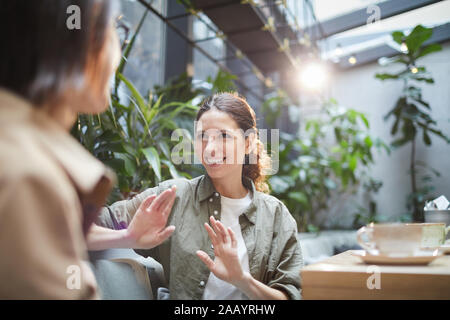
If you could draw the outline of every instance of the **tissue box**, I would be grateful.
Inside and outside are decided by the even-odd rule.
[[[450,225],[450,210],[425,210],[424,212],[425,222],[430,223],[446,223],[446,225]]]

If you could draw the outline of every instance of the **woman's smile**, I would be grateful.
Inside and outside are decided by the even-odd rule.
[[[204,159],[204,163],[209,167],[214,168],[218,167],[224,164],[225,164],[226,158],[227,157],[219,158],[209,158],[205,157]]]

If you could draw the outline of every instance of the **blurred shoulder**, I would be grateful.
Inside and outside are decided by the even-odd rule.
[[[52,157],[40,147],[38,143],[32,139],[25,139],[19,131],[15,136],[7,138],[0,139],[0,180],[2,185],[11,187],[16,184],[33,182],[35,184],[45,185],[50,189],[54,189],[56,193],[61,187],[70,183],[64,172]]]
[[[176,186],[177,190],[177,194],[180,193],[186,192],[193,191],[198,183],[201,177],[197,177],[197,178],[190,179],[184,178],[179,178],[171,179],[163,181],[158,184],[159,191],[162,192],[167,189],[171,188],[172,186]]]
[[[269,194],[264,193],[257,191],[256,194],[258,200],[256,204],[259,208],[259,211],[269,216],[274,222],[278,224],[284,229],[295,229],[297,228],[295,219],[294,219],[286,206],[282,201],[275,197]]]

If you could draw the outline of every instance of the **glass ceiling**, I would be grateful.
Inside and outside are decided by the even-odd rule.
[[[319,42],[322,52],[322,58],[335,60],[342,56],[346,56],[351,54],[384,44],[393,45],[390,34],[396,30],[406,31],[410,30],[419,23],[428,27],[433,27],[450,22],[450,0],[446,0],[440,2],[409,11],[380,21],[376,23],[359,27],[331,36]],[[333,1],[337,3],[355,2],[362,3],[376,2],[374,1],[347,0],[345,1]],[[316,0],[315,3],[326,2],[334,2],[327,0]]]
[[[367,7],[372,4],[376,4],[387,0],[310,0],[313,4],[315,14],[318,20],[322,22],[353,11],[361,9]]]

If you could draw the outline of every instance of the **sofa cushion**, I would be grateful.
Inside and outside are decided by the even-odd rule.
[[[360,248],[356,240],[356,230],[328,230],[317,233],[299,233],[298,236],[302,251],[304,263],[305,266],[309,264],[317,263],[330,257],[347,249],[360,249]]]
[[[128,300],[157,299],[158,288],[166,287],[166,283],[162,266],[155,260],[149,257],[145,258],[137,254],[131,249],[110,249],[101,251],[90,251],[89,255],[92,268],[96,277],[101,298],[106,300],[113,299],[120,300],[124,299]]]

